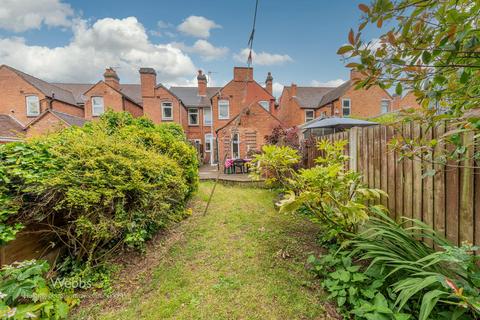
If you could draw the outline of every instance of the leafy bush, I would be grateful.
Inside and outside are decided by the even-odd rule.
[[[314,161],[318,164],[311,169],[302,169],[297,173],[289,191],[279,203],[282,212],[295,212],[301,209],[314,221],[319,223],[326,229],[333,231],[329,236],[334,237],[339,236],[346,232],[355,232],[358,226],[368,220],[369,213],[373,210],[381,210],[381,206],[369,206],[368,201],[377,199],[382,195],[386,195],[382,190],[366,188],[361,182],[361,177],[358,173],[345,169],[345,162],[349,158],[342,153],[347,141],[337,141],[333,143],[322,139],[317,146],[322,155]]]
[[[288,190],[291,186],[296,175],[295,168],[300,159],[298,151],[286,146],[264,145],[262,148],[262,153],[254,155],[251,165],[253,169],[251,175],[254,179],[265,178],[266,186]]]
[[[0,270],[0,318],[17,319],[28,319],[32,318],[47,319],[66,319],[69,309],[73,303],[73,300],[65,301],[59,294],[53,293],[44,274],[49,270],[49,264],[45,261],[38,261],[32,260],[5,266]]]
[[[41,223],[67,246],[69,254],[78,261],[86,261],[88,266],[100,263],[106,257],[124,246],[139,248],[160,228],[183,217],[185,203],[197,186],[198,167],[195,152],[177,126],[157,126],[147,119],[134,119],[130,114],[108,112],[98,121],[87,124],[84,128],[69,128],[58,133],[26,142],[6,144],[0,147],[0,172],[4,173],[0,181],[1,196],[10,226],[17,224]]]
[[[297,127],[293,127],[291,128],[285,129],[281,126],[276,126],[272,131],[270,135],[265,136],[266,143],[273,145],[283,146],[287,146],[294,149],[298,150],[300,149],[299,136],[299,131]]]

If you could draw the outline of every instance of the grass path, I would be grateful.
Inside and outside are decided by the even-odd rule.
[[[141,285],[121,299],[114,307],[110,304],[84,308],[75,317],[79,319],[270,319],[324,319],[321,297],[316,282],[305,268],[305,260],[309,253],[319,249],[313,245],[317,230],[315,226],[297,217],[281,215],[273,209],[274,194],[267,190],[218,185],[208,214],[203,217],[202,212],[213,184],[202,183],[198,194],[193,202],[193,215],[177,227],[177,237],[164,253],[155,259],[153,267],[141,277]]]

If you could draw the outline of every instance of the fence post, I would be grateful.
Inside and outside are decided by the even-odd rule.
[[[358,159],[358,128],[351,128],[349,134],[349,166],[350,170],[357,171],[358,167],[357,165]]]

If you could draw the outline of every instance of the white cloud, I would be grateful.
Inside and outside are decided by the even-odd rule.
[[[202,57],[202,59],[206,61],[210,61],[222,58],[228,53],[229,49],[226,47],[216,47],[206,40],[200,39],[195,42],[191,47],[186,45],[182,42],[178,43],[173,43],[174,46],[189,53],[193,53],[197,54]]]
[[[266,66],[283,64],[287,62],[293,62],[293,59],[289,55],[283,54],[285,55],[279,54],[273,54],[265,52],[261,52],[257,53],[253,51],[252,53],[253,65],[261,65]],[[246,48],[237,53],[233,55],[234,60],[241,62],[246,62],[248,58],[249,53],[249,49]]]
[[[90,82],[100,80],[104,67],[111,66],[116,67],[122,82],[139,82],[138,68],[143,67],[151,67],[157,70],[157,80],[167,84],[175,82],[180,83],[195,74],[196,69],[189,56],[179,49],[170,44],[156,44],[149,41],[145,28],[134,16],[123,19],[106,18],[96,21],[92,26],[83,20],[76,21],[72,28],[73,36],[71,42],[64,46],[51,48],[50,47],[29,45],[23,38],[0,38],[0,61],[48,81]]]
[[[284,87],[285,86],[277,82],[274,82],[273,85],[273,96],[277,97],[277,98],[281,96]]]
[[[0,28],[17,32],[22,32],[31,29],[40,29],[42,25],[53,27],[69,27],[73,24],[71,20],[74,14],[73,10],[69,4],[64,3],[60,0],[0,0]]]
[[[188,35],[200,38],[209,38],[211,29],[220,28],[222,27],[213,21],[201,16],[189,16],[178,26],[178,30]]]
[[[337,87],[344,83],[346,81],[342,79],[334,79],[336,80],[331,80],[324,82],[319,81],[315,80],[311,81],[311,85],[317,87]]]

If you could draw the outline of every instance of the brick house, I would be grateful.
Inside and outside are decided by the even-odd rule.
[[[278,108],[276,112],[277,117],[288,126],[297,126],[321,116],[334,116],[345,117],[350,116],[366,118],[377,116],[398,109],[400,105],[405,105],[401,100],[394,100],[390,94],[385,90],[377,86],[373,86],[367,90],[363,89],[355,90],[354,83],[360,75],[352,70],[350,75],[350,79],[338,87],[299,87],[294,84],[285,87],[279,100]],[[411,96],[407,99],[411,102]]]
[[[196,144],[202,152],[202,161],[206,163],[216,163],[218,159],[217,154],[226,154],[230,156],[245,157],[248,150],[261,147],[265,137],[280,121],[270,112],[274,111],[275,99],[272,94],[273,77],[268,73],[265,88],[254,80],[252,68],[235,67],[232,80],[223,87],[208,87],[207,76],[201,71],[197,74],[197,87],[173,87],[169,89],[157,82],[155,69],[149,68],[140,68],[139,72],[140,84],[122,84],[115,70],[111,68],[106,69],[102,79],[96,83],[49,83],[24,73],[11,67],[1,65],[0,70],[0,135],[5,142],[55,131],[70,126],[81,126],[87,121],[94,120],[107,109],[130,112],[135,117],[146,116],[156,123],[175,122],[182,126],[189,140]],[[221,128],[222,142],[217,144],[217,135]]]

